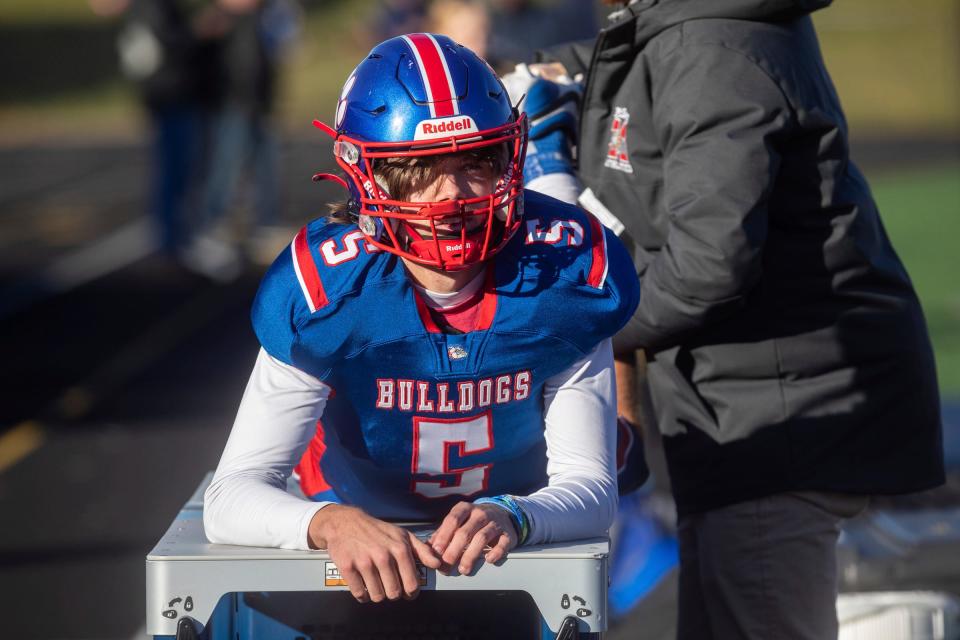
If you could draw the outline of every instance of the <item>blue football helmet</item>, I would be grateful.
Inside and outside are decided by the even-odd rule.
[[[527,120],[511,104],[508,93],[491,67],[473,52],[445,36],[420,33],[396,37],[377,45],[349,76],[338,100],[334,128],[315,120],[314,124],[334,138],[334,156],[348,179],[325,175],[347,187],[351,194],[350,207],[362,232],[373,246],[418,263],[446,270],[460,269],[490,258],[508,242],[522,222],[522,171],[527,139]],[[386,159],[451,154],[499,145],[509,152],[505,168],[491,195],[440,202],[412,202],[393,199],[377,176],[377,165]],[[442,223],[459,230],[460,238],[440,237],[436,225]],[[413,221],[426,222],[415,230],[408,224]],[[404,224],[406,233],[397,233]],[[484,222],[477,226],[475,216]]]

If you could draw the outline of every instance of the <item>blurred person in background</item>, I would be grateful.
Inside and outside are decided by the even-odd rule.
[[[191,211],[203,171],[205,125],[218,98],[218,46],[228,26],[211,2],[196,0],[90,0],[90,6],[96,13],[106,16],[124,15],[124,24],[117,40],[122,71],[138,86],[152,126],[153,171],[149,209],[156,222],[162,250],[177,260],[190,239]]]
[[[846,120],[822,59],[809,13],[830,4],[830,0],[660,0],[637,0],[619,8],[594,42],[555,49],[543,55],[546,66],[520,68],[506,80],[513,96],[528,95],[525,107],[532,121],[525,175],[528,186],[581,202],[632,246],[641,285],[639,309],[614,341],[622,371],[629,373],[636,349],[646,352],[653,410],[663,440],[677,511],[680,561],[678,639],[788,638],[818,640],[837,637],[836,544],[841,523],[865,508],[869,495],[907,493],[935,487],[944,481],[939,399],[932,352],[923,314],[909,278],[890,243],[864,177],[850,160]],[[578,86],[572,79],[586,81],[579,123],[569,98]],[[577,140],[576,177],[569,146]]]
[[[242,269],[241,253],[238,249],[236,216],[226,216],[245,171],[248,167],[252,188],[252,219],[245,225],[250,248],[257,258],[259,253],[269,253],[268,263],[276,254],[276,245],[271,241],[278,219],[281,199],[279,191],[278,149],[271,118],[276,92],[278,67],[299,34],[300,10],[291,0],[218,0],[217,6],[229,24],[219,49],[220,87],[218,105],[212,119],[209,163],[194,222],[195,228],[190,242],[180,256],[186,265],[218,281],[228,281],[238,277]]]
[[[580,0],[384,0],[379,11],[370,37],[378,41],[399,34],[426,29],[447,35],[482,55],[495,69],[503,70],[530,58],[536,50],[567,41],[589,38],[595,35],[597,27],[596,10],[592,3]]]
[[[403,34],[422,31],[426,28],[429,0],[381,0],[369,33],[364,34],[373,44]]]
[[[486,3],[476,0],[436,0],[430,4],[427,19],[427,31],[444,34],[456,42],[470,49],[483,58],[487,58],[487,46],[490,34],[490,18]]]
[[[487,45],[488,58],[495,69],[507,69],[517,63],[529,60],[536,51],[559,43],[585,39],[594,37],[597,31],[596,8],[592,2],[581,0],[486,0],[491,18],[489,41]]]

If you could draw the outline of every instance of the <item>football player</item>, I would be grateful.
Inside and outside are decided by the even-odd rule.
[[[638,303],[638,285],[630,258],[617,239],[581,209],[523,189],[523,163],[528,128],[491,68],[471,51],[440,35],[410,34],[377,45],[346,80],[332,126],[314,123],[333,138],[334,156],[344,175],[319,175],[347,187],[350,199],[327,217],[304,226],[266,274],[252,309],[253,326],[262,345],[225,451],[205,498],[204,523],[211,542],[300,549],[327,548],[358,601],[413,597],[419,588],[415,564],[469,574],[481,560],[496,564],[514,546],[604,535],[615,514],[617,495],[615,454],[616,408],[610,337],[625,323]],[[392,521],[431,521],[439,523],[430,540],[421,540]],[[305,500],[286,492],[286,481],[296,463]]]

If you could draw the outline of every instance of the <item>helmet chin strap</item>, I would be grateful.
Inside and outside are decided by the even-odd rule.
[[[406,250],[418,258],[440,264],[444,269],[451,268],[465,268],[479,261],[482,253],[483,237],[485,230],[481,229],[471,234],[467,234],[465,241],[461,238],[443,239],[425,238],[418,230],[408,223],[403,222],[407,238],[407,245]]]

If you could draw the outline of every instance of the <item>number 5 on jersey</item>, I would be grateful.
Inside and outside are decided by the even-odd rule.
[[[413,449],[412,470],[413,474],[455,476],[455,479],[421,480],[414,479],[412,489],[418,495],[428,498],[439,498],[455,495],[469,496],[487,489],[489,471],[492,464],[480,464],[463,468],[450,468],[450,453],[454,450],[459,458],[490,451],[494,446],[491,415],[487,412],[470,418],[454,419],[429,418],[417,416],[413,418]]]

